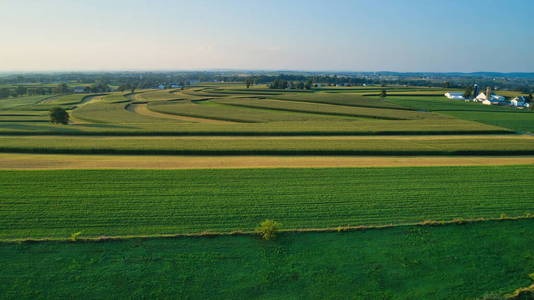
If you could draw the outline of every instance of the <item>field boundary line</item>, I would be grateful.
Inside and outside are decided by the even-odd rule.
[[[473,218],[471,219],[457,218],[450,220],[425,220],[413,223],[406,223],[375,225],[339,226],[335,227],[313,228],[281,229],[277,232],[282,233],[312,233],[335,232],[346,232],[372,230],[377,230],[406,227],[431,227],[440,226],[461,225],[491,222],[501,222],[534,219],[534,214],[526,213],[528,214],[517,216],[508,216],[504,215],[497,218]],[[208,231],[193,233],[165,234],[141,235],[96,236],[94,237],[78,237],[74,239],[70,237],[54,238],[24,238],[0,239],[0,244],[5,243],[28,243],[51,242],[96,242],[117,241],[135,239],[177,238],[194,237],[240,236],[254,236],[259,234],[255,231],[245,230],[237,230],[225,232],[214,232]]]

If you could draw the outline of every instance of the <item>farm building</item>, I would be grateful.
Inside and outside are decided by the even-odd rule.
[[[530,103],[528,103],[527,97],[521,96],[517,97],[516,97],[510,101],[510,104],[515,107],[530,107]]]
[[[464,96],[463,98],[463,93],[451,93],[449,92],[444,94],[447,98],[457,100],[465,100]]]
[[[473,101],[485,103],[484,102],[484,101],[488,101],[492,103],[490,104],[497,104],[501,103],[505,101],[505,97],[493,94],[489,97],[483,92],[481,92]]]

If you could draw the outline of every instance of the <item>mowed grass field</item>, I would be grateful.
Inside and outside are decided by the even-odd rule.
[[[252,230],[262,219],[271,218],[283,223],[285,229],[334,227],[352,225],[402,224],[429,220],[449,220],[457,218],[500,217],[502,213],[512,216],[534,213],[534,190],[530,187],[534,171],[534,166],[472,167],[354,168],[294,169],[183,170],[69,170],[47,171],[0,171],[0,187],[3,192],[0,201],[0,239],[66,237],[75,232],[82,232],[83,236],[118,235],[142,235]]]
[[[201,299],[416,299],[480,299],[485,296],[507,294],[532,283],[528,275],[534,271],[534,220],[529,219],[514,221],[498,221],[446,226],[409,226],[378,230],[322,233],[282,233],[275,241],[265,241],[253,236],[188,237],[169,239],[137,239],[107,242],[81,242],[7,243],[0,244],[2,267],[0,274],[0,297],[11,299],[34,298],[71,298],[98,299],[102,298]]]

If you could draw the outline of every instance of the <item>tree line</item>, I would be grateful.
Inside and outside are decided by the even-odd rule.
[[[283,79],[276,79],[269,84],[269,88],[274,89],[304,89],[309,90],[312,88],[313,84],[311,80],[307,80],[306,82],[302,81],[290,81]]]
[[[70,86],[65,83],[61,83],[54,86],[38,86],[34,87],[20,86],[8,87],[0,88],[0,99],[14,97],[44,95],[65,94],[69,94],[74,92],[75,88]],[[98,82],[84,87],[84,92],[93,93],[108,92],[113,90],[108,84],[102,82]]]

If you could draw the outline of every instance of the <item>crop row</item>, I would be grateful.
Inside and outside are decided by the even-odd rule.
[[[317,103],[294,101],[289,101],[270,99],[238,98],[228,98],[215,100],[218,103],[228,104],[236,106],[247,107],[270,109],[280,111],[284,111],[308,113],[327,115],[348,116],[364,118],[373,118],[389,120],[423,119],[426,118],[444,118],[442,116],[405,110],[367,107],[346,106]]]
[[[118,137],[105,139],[90,137],[63,139],[56,137],[6,137],[0,137],[0,152],[69,153],[156,154],[241,155],[250,154],[267,155],[400,155],[534,155],[534,139],[523,137],[500,138],[496,137],[478,137],[427,139],[409,138],[399,139],[395,138],[371,139],[364,138],[348,139],[327,137],[321,138],[273,138],[265,139],[252,137],[248,138],[229,138],[221,139],[206,137],[172,138],[162,137],[145,138],[141,137],[123,138]]]
[[[291,121],[327,120],[337,118],[330,116],[324,116],[313,114],[287,112],[267,110],[262,110],[222,105],[212,102],[207,102],[203,101],[194,103],[188,102],[181,103],[175,102],[162,102],[150,103],[149,108],[154,111],[164,113],[204,118],[241,122],[251,122],[249,123],[262,122]]]

